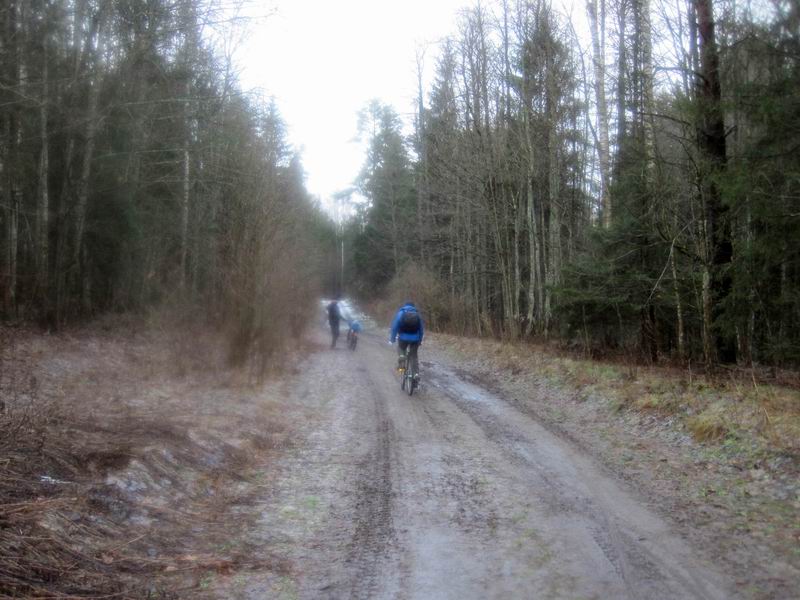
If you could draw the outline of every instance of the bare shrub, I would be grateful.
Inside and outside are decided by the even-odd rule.
[[[249,208],[234,229],[235,238],[230,245],[237,250],[230,263],[220,311],[228,339],[229,350],[228,354],[229,364],[236,366],[248,366],[256,377],[263,377],[270,368],[281,365],[285,349],[299,337],[307,322],[317,295],[317,256],[308,249],[314,247],[307,231],[311,207],[303,203],[292,204],[286,190],[279,185],[269,185],[251,191],[259,206]]]
[[[414,302],[423,315],[427,327],[433,330],[446,331],[463,334],[473,332],[468,325],[467,308],[461,299],[450,294],[442,280],[431,271],[416,263],[412,262],[406,265],[387,287],[384,298],[374,306],[378,315],[386,315],[389,319],[399,306],[408,301]]]

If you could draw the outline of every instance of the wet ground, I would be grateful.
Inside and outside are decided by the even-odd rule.
[[[287,559],[292,568],[283,573],[253,572],[211,582],[206,592],[220,598],[598,598],[687,598],[720,599],[737,597],[722,576],[666,523],[587,454],[551,432],[503,397],[468,381],[470,377],[421,352],[424,387],[412,398],[402,392],[393,370],[395,355],[382,335],[363,334],[355,353],[345,349],[343,339],[336,350],[325,350],[325,332],[321,327],[316,333],[319,349],[302,364],[287,405],[298,428],[291,449],[270,466],[272,483],[253,507],[259,518],[244,536],[251,547],[262,547]]]

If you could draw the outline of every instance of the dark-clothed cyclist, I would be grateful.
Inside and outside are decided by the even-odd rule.
[[[338,304],[338,300],[334,300],[327,305],[328,321],[330,326],[332,338],[331,349],[334,349],[339,335],[339,330],[340,320],[342,317]]]
[[[390,344],[394,344],[395,340],[398,340],[398,347],[399,363],[401,363],[407,346],[409,349],[409,358],[413,372],[418,375],[419,371],[418,366],[418,349],[423,339],[424,333],[424,328],[422,319],[413,302],[406,302],[397,312],[392,322],[390,333]]]

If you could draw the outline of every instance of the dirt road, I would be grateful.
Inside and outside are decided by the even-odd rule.
[[[213,592],[219,597],[246,598],[633,598],[735,598],[725,581],[662,521],[592,460],[503,399],[467,381],[435,357],[422,352],[423,390],[412,398],[402,393],[392,371],[394,355],[382,336],[366,334],[354,354],[343,347],[314,353],[303,366],[291,402],[303,426],[292,451],[279,461],[273,487],[260,504],[258,526],[247,534],[251,541],[286,556],[292,566],[290,575],[251,574],[222,583]],[[318,333],[321,348],[324,331]]]

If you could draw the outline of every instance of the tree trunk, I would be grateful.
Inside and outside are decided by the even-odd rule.
[[[642,57],[641,74],[642,100],[642,120],[644,139],[644,146],[648,191],[652,191],[655,183],[653,179],[656,162],[655,128],[654,115],[655,111],[654,98],[654,71],[652,51],[652,30],[649,0],[639,0],[639,36],[641,40],[641,53]]]
[[[702,159],[700,186],[704,203],[708,254],[707,258],[709,275],[708,294],[710,325],[713,333],[715,358],[723,363],[734,363],[736,359],[735,337],[721,327],[720,318],[723,314],[723,304],[731,291],[732,279],[729,270],[733,253],[728,210],[723,202],[717,182],[726,168],[726,142],[724,120],[721,104],[721,88],[719,70],[719,59],[716,41],[711,0],[694,0],[700,55],[700,76],[697,82],[697,100],[699,107],[698,144]]]
[[[99,81],[94,81],[89,84],[87,115],[85,134],[85,143],[80,176],[77,186],[77,201],[75,209],[75,226],[73,244],[73,268],[79,275],[82,288],[86,289],[85,281],[87,276],[86,266],[81,259],[84,254],[83,249],[83,244],[89,193],[89,185],[92,161],[94,156],[95,140],[97,128],[97,116],[99,89]],[[84,297],[84,305],[88,298]]]
[[[426,131],[423,80],[424,60],[424,53],[418,50],[416,58],[417,76],[417,130],[419,161],[417,173],[416,219],[418,250],[421,263],[427,267],[427,262],[426,258],[428,237],[427,232],[428,223],[424,217],[424,208],[428,200],[428,181],[427,136]]]
[[[190,156],[188,134],[187,130],[187,137],[184,141],[182,153],[182,164],[183,170],[181,212],[181,257],[180,266],[181,270],[180,279],[181,290],[185,292],[186,286],[188,246],[189,242],[188,235],[190,196],[191,183],[190,180]]]
[[[21,142],[21,127],[19,110],[16,99],[3,94],[6,106],[3,127],[3,180],[7,243],[6,248],[4,304],[6,315],[16,314],[18,308],[17,303],[18,255],[19,243],[19,215],[21,203],[21,194],[19,180],[19,149]],[[11,0],[6,7],[4,29],[4,49],[5,57],[4,74],[9,90],[16,90],[20,83],[20,53],[18,17],[19,13],[19,3],[15,0]]]
[[[677,335],[677,348],[679,360],[683,361],[685,357],[685,336],[683,310],[681,297],[678,285],[678,279],[675,258],[675,253],[673,249],[670,250],[670,264],[673,280],[673,288],[675,297],[676,307]]]
[[[604,39],[605,23],[605,15],[604,0],[599,0],[602,9],[598,10],[598,0],[588,0],[587,5],[593,48],[593,60],[598,131],[598,149],[601,183],[601,199],[602,221],[604,227],[609,227],[611,223],[612,212],[611,199],[609,194],[610,174],[609,130],[605,88],[605,48],[601,41],[601,34]]]
[[[516,328],[519,330],[521,320],[520,309],[520,299],[522,292],[521,265],[520,258],[521,230],[524,216],[521,199],[521,193],[517,193],[513,198],[513,251],[514,273],[513,296],[513,316]]]
[[[627,49],[625,44],[626,38],[626,27],[627,23],[626,12],[626,2],[629,0],[618,0],[618,12],[617,16],[619,41],[617,71],[617,148],[615,164],[615,177],[619,175],[624,157],[625,152],[624,148],[626,132],[626,101]]]
[[[532,175],[529,174],[526,181],[526,208],[528,239],[528,270],[529,274],[528,283],[528,307],[526,335],[533,333],[538,326],[539,317],[538,313],[539,307],[537,301],[537,263],[537,230],[535,217],[534,194]]]
[[[525,147],[525,174],[526,214],[528,237],[528,291],[527,298],[528,302],[527,319],[525,334],[529,336],[539,327],[540,321],[539,316],[541,307],[538,296],[538,259],[537,255],[538,243],[535,203],[534,179],[535,175],[535,147],[531,123],[531,111],[529,69],[524,64],[522,80],[522,116],[524,129]]]
[[[98,126],[98,104],[101,85],[100,69],[96,68],[97,76],[94,80],[87,68],[88,92],[86,113],[84,153],[82,158],[80,175],[76,188],[75,225],[73,243],[73,269],[78,278],[82,301],[82,309],[87,312],[90,308],[90,285],[88,264],[83,260],[87,255],[84,249],[84,238],[86,218],[88,206],[90,179]],[[101,51],[103,28],[103,8],[100,7],[97,29],[89,31],[86,43],[86,52],[90,62],[96,67]]]
[[[36,229],[37,233],[37,285],[40,296],[43,300],[45,319],[48,315],[50,298],[49,287],[49,189],[49,146],[48,123],[49,84],[48,77],[48,48],[47,35],[45,31],[43,46],[42,87],[39,112],[40,124],[40,156],[38,172],[38,200]]]

